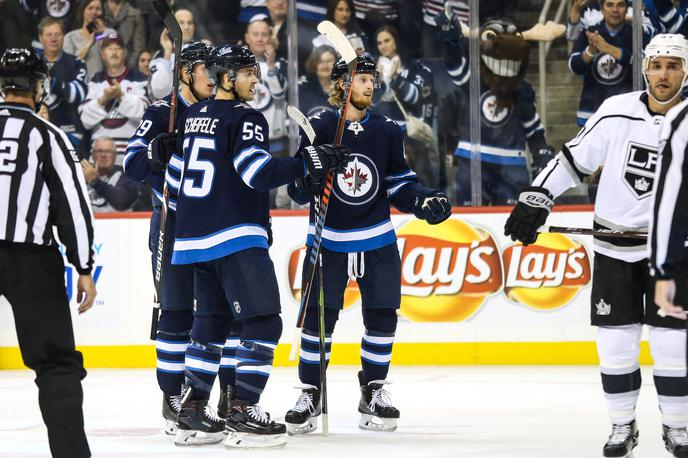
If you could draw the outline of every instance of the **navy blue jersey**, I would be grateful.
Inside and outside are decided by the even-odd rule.
[[[390,81],[389,86],[384,83],[383,87],[385,92],[380,101],[373,106],[377,113],[388,117],[396,121],[403,127],[405,123],[404,117],[392,95],[388,90],[392,90],[408,114],[418,118],[430,125],[433,123],[434,112],[437,101],[431,70],[419,61],[411,60],[408,65],[402,67],[396,77]]]
[[[299,81],[298,86],[298,92],[299,108],[307,117],[323,111],[332,111],[333,107],[328,102],[329,94],[323,90],[321,85],[316,76],[309,75]]]
[[[586,64],[582,56],[588,45],[587,34],[581,33],[577,38],[568,62],[569,67],[572,72],[583,77],[583,83],[577,116],[578,123],[581,127],[597,110],[604,100],[612,96],[633,91],[633,66],[632,62],[633,48],[633,30],[631,24],[626,24],[616,33],[610,32],[603,21],[589,28],[589,33],[599,32],[606,42],[613,46],[621,49],[621,56],[618,61],[609,54],[599,53],[593,58],[590,64]],[[644,29],[643,40],[643,49],[648,42],[650,36]]]
[[[172,260],[173,264],[186,264],[213,260],[250,248],[268,248],[267,230],[269,222],[269,189],[290,183],[306,174],[304,163],[300,158],[274,158],[269,154],[268,124],[263,115],[245,103],[226,100],[209,100],[193,104],[180,119],[183,132],[180,141],[183,154],[183,172],[178,194],[174,249]]]
[[[417,196],[419,187],[416,174],[409,168],[404,159],[403,134],[399,125],[390,119],[369,111],[361,122],[346,122],[342,143],[353,151],[353,160],[348,163],[345,172],[338,174],[335,181],[323,232],[322,246],[335,252],[354,252],[371,251],[395,242],[396,236],[390,217],[390,202],[402,211],[411,212],[413,199]],[[316,144],[333,143],[340,113],[331,111],[317,114],[309,118],[316,133]],[[309,234],[307,244],[312,244],[315,217],[313,201],[311,202]],[[308,143],[307,137],[302,134],[302,142]]]
[[[154,103],[147,108],[133,136],[129,139],[123,164],[125,173],[129,179],[141,182],[145,181],[149,183],[154,194],[161,203],[163,199],[163,173],[153,173],[149,165],[147,157],[147,149],[149,144],[157,135],[168,131],[171,95],[168,96]],[[166,176],[166,180],[168,184],[169,208],[174,211],[176,207],[177,196],[183,162],[181,152],[176,152],[170,159]],[[182,132],[180,121],[190,105],[180,94],[178,98],[177,123],[177,131]]]
[[[48,107],[50,120],[67,134],[72,142],[77,146],[83,136],[84,129],[81,123],[77,109],[86,97],[88,91],[87,80],[87,70],[84,62],[72,55],[63,52],[56,62],[48,62],[43,58],[49,69],[49,89],[44,101]]]
[[[478,146],[481,160],[487,162],[506,165],[526,165],[525,151],[527,143],[533,152],[545,143],[544,129],[536,109],[534,89],[528,81],[523,80],[515,90],[510,107],[498,109],[496,95],[481,83],[480,107],[481,111],[481,142]],[[470,69],[467,55],[464,51],[467,41],[463,40],[463,45],[458,48],[448,46],[444,48],[445,65],[454,85],[458,87],[465,106],[469,106],[469,89]],[[470,117],[466,115],[460,131],[459,141],[454,154],[460,157],[470,158]]]

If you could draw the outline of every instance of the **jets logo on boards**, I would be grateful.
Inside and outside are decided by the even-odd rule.
[[[378,171],[373,161],[361,154],[356,153],[352,154],[353,160],[348,163],[344,172],[338,173],[333,187],[333,194],[340,200],[350,205],[362,205],[367,203],[377,195],[380,181]]]
[[[593,77],[600,83],[606,85],[612,85],[617,83],[625,77],[626,73],[626,69],[617,62],[615,58],[607,54],[599,54],[595,59],[593,63]]]
[[[509,119],[511,115],[511,110],[507,108],[498,109],[497,104],[497,99],[495,93],[488,91],[482,95],[480,104],[482,115],[487,124],[493,127],[498,127],[504,125]]]
[[[632,194],[638,199],[643,199],[650,196],[653,186],[656,170],[658,158],[658,153],[655,148],[645,145],[629,142],[623,172],[623,181]]]

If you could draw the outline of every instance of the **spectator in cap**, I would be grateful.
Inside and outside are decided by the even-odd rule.
[[[145,25],[140,10],[131,6],[127,0],[106,0],[106,7],[104,12],[105,22],[107,26],[115,29],[122,38],[128,52],[131,67],[136,65],[135,60],[141,50],[145,49]]]

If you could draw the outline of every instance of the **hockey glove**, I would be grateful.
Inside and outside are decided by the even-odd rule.
[[[447,195],[443,192],[436,190],[428,190],[416,196],[413,203],[413,212],[416,217],[423,220],[432,225],[438,224],[448,219],[451,215],[451,207]]]
[[[533,178],[535,178],[541,171],[545,169],[550,160],[554,158],[555,154],[555,148],[549,145],[545,145],[537,150],[531,152],[532,158],[531,169]]]
[[[463,36],[458,19],[454,14],[450,19],[443,12],[434,17],[434,20],[438,28],[437,38],[441,43],[445,43],[457,48],[460,44],[460,40]]]
[[[310,146],[306,147],[302,156],[306,166],[309,175],[312,181],[317,183],[322,182],[324,177],[331,171],[336,172],[343,172],[347,163],[350,159],[351,150],[345,146],[337,146],[330,144],[315,146]]]
[[[288,195],[297,203],[301,205],[304,205],[309,203],[312,197],[318,198],[322,190],[321,183],[316,183],[308,176],[299,179],[289,184],[287,188]]]
[[[163,173],[172,155],[176,149],[177,138],[176,134],[162,133],[156,136],[148,145],[147,154],[149,164],[153,172],[159,173]]]
[[[538,235],[537,229],[544,224],[550,212],[553,205],[553,198],[547,189],[540,187],[530,187],[525,189],[520,193],[518,202],[512,211],[505,225],[505,236],[510,236],[512,240],[522,242],[524,246],[536,242]]]

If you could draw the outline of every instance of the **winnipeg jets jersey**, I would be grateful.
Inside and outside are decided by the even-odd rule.
[[[417,196],[419,186],[416,174],[409,168],[404,159],[403,134],[398,124],[388,118],[369,111],[360,122],[346,122],[342,143],[351,149],[353,158],[347,165],[345,172],[337,174],[323,231],[322,245],[329,250],[339,252],[362,252],[380,248],[396,241],[396,235],[390,217],[390,202],[402,211],[411,212],[413,199]],[[332,111],[319,113],[309,118],[316,134],[315,144],[333,143],[340,113]],[[315,215],[313,202],[311,203],[308,245],[313,241]],[[308,142],[307,136],[302,135],[302,142]]]
[[[534,180],[533,185],[547,188],[555,198],[571,187],[575,186],[602,166],[602,170],[595,205],[594,227],[623,231],[648,231],[651,199],[658,160],[658,147],[664,116],[650,111],[646,92],[632,92],[608,98],[587,122],[575,138],[564,144],[562,150]],[[634,262],[646,258],[646,242],[641,240],[613,238],[594,238],[594,250],[607,256],[630,262]]]

